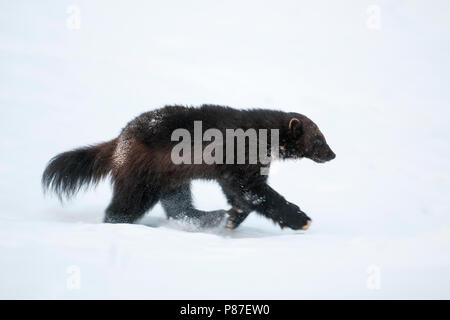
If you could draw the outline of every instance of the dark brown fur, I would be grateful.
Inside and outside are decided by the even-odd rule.
[[[189,182],[194,179],[215,179],[220,184],[229,202],[234,207],[229,212],[227,227],[236,228],[251,211],[256,211],[282,226],[286,226],[295,229],[303,228],[310,219],[298,206],[288,202],[267,184],[267,176],[261,175],[260,170],[263,163],[251,164],[174,164],[171,159],[171,150],[179,142],[171,141],[171,134],[175,129],[184,128],[193,133],[194,121],[202,121],[203,129],[216,128],[225,134],[225,129],[279,129],[280,145],[280,155],[282,159],[307,157],[317,162],[325,162],[335,157],[317,126],[310,120],[301,114],[259,109],[247,110],[237,110],[232,108],[212,105],[204,105],[200,107],[169,106],[142,114],[130,122],[122,131],[119,137],[108,142],[63,153],[52,159],[43,174],[43,184],[45,188],[51,188],[60,196],[70,196],[79,190],[81,186],[96,183],[110,173],[113,185],[113,198],[106,211],[105,222],[133,222],[138,219],[160,200],[169,217],[177,218],[188,217],[204,226],[218,224],[226,211],[205,212],[193,208]],[[203,147],[210,143],[204,142]]]

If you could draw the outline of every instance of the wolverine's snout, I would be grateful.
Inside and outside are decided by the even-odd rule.
[[[330,148],[329,151],[326,156],[327,160],[325,161],[328,161],[333,160],[336,156],[336,155]]]
[[[311,159],[316,162],[321,163],[322,163],[333,160],[336,156],[336,155],[327,145],[325,149],[324,147],[318,154],[314,155]]]

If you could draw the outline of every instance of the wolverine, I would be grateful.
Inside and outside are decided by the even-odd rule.
[[[270,167],[270,162],[254,161],[239,162],[219,161],[213,163],[200,161],[173,162],[173,150],[178,142],[174,140],[172,135],[175,130],[181,129],[194,135],[194,125],[200,121],[204,130],[213,129],[224,134],[231,129],[238,129],[246,132],[251,129],[258,130],[264,129],[278,132],[278,142],[274,144],[272,139],[268,139],[266,151],[269,160],[275,145],[279,159],[293,159],[308,158],[320,164],[335,159],[335,154],[328,145],[324,136],[315,123],[304,115],[297,113],[263,109],[252,109],[240,110],[229,107],[214,105],[202,105],[198,107],[176,106],[168,106],[141,114],[126,125],[117,138],[109,141],[64,152],[51,159],[42,175],[42,183],[44,190],[51,189],[61,198],[73,196],[83,186],[93,185],[110,175],[113,188],[112,199],[105,212],[104,223],[134,223],[160,201],[169,219],[187,219],[203,227],[219,226],[226,218],[226,229],[236,229],[252,211],[256,212],[270,219],[281,227],[306,230],[311,225],[311,219],[296,205],[289,202],[267,184],[268,174],[262,174],[264,168]],[[191,182],[195,179],[204,179],[217,181],[231,206],[230,210],[203,211],[194,208],[191,191]],[[200,140],[202,151],[207,147],[208,141]],[[219,144],[219,148],[227,149],[228,140]],[[249,159],[249,152],[246,148],[244,158]],[[238,149],[234,148],[236,159],[239,155]],[[195,152],[188,157],[196,157]]]

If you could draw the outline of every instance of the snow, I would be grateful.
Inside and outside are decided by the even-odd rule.
[[[450,130],[448,125],[450,94],[450,42],[449,3],[437,0],[431,7],[424,1],[349,1],[344,4],[330,1],[224,2],[195,1],[187,3],[181,1],[113,4],[105,1],[60,1],[35,3],[1,2],[0,37],[0,298],[72,299],[87,298],[224,298],[282,299],[325,298],[389,299],[400,298],[450,298]],[[276,162],[269,175],[269,184],[314,219],[309,231],[283,230],[253,213],[237,230],[199,230],[186,223],[166,220],[159,204],[137,225],[100,223],[112,192],[107,181],[61,205],[56,197],[43,196],[39,179],[48,160],[59,152],[115,138],[127,122],[140,113],[173,103],[193,105],[215,103],[244,108],[263,107],[303,113],[318,124],[337,156],[331,163],[317,164],[309,160]],[[204,210],[229,208],[216,183],[195,181],[194,192],[197,206]],[[367,7],[376,3],[382,9],[380,30],[366,28]],[[80,29],[67,28],[68,6],[80,6]]]

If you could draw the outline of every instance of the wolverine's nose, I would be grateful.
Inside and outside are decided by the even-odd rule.
[[[330,151],[329,158],[331,160],[333,160],[336,156],[336,154],[332,151]]]
[[[336,156],[336,154],[330,149],[327,154],[326,157],[327,161],[333,160]]]

